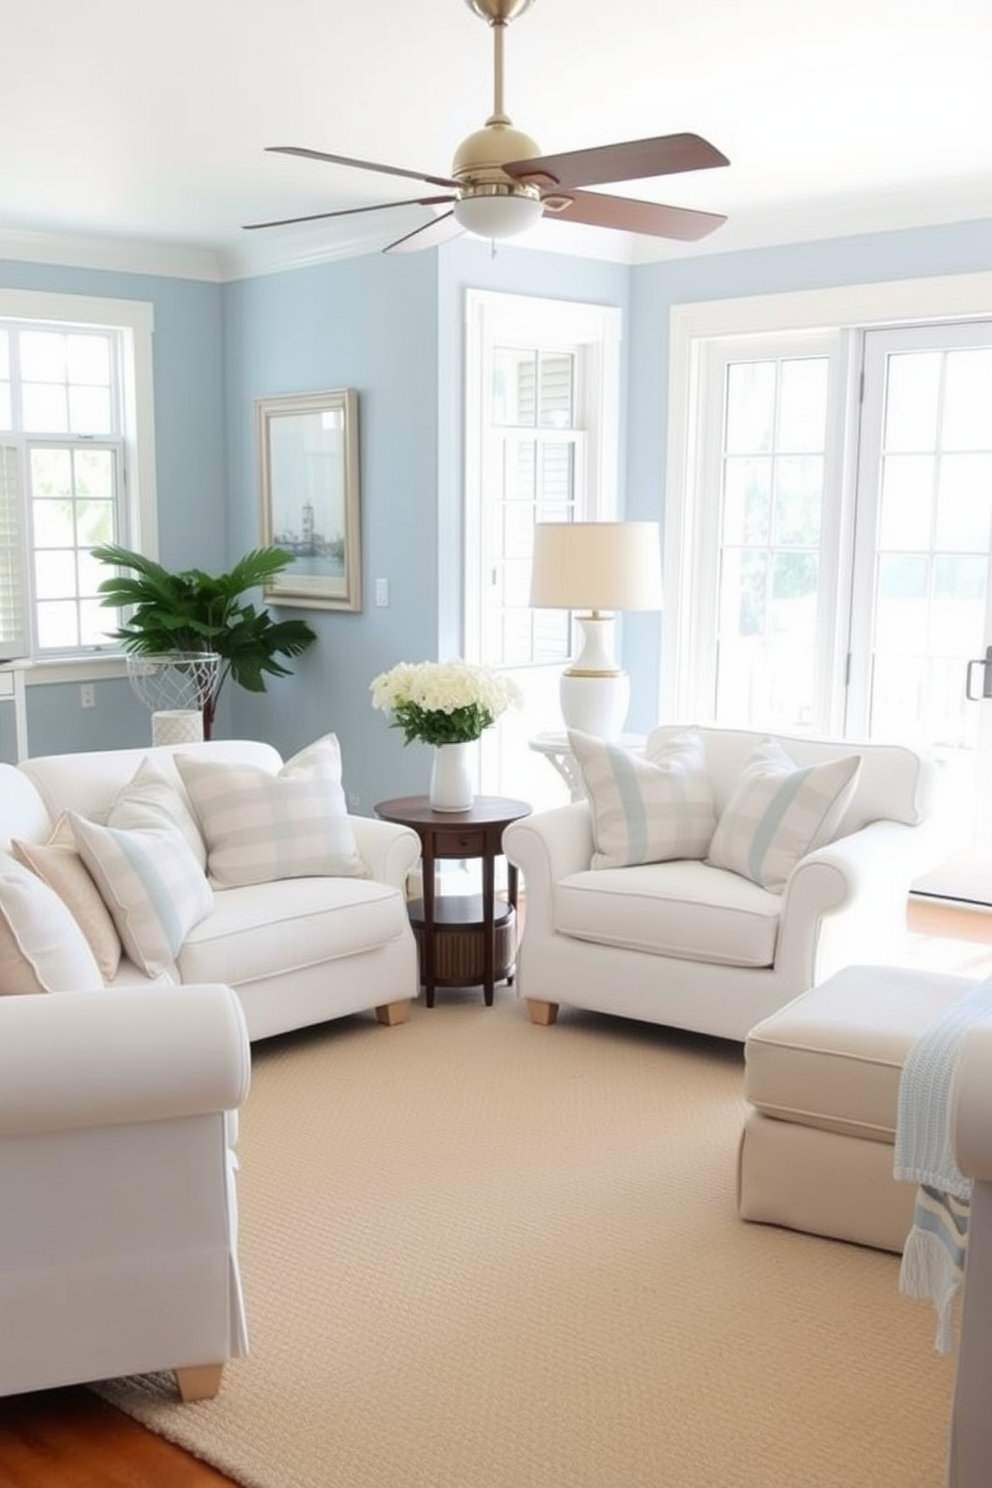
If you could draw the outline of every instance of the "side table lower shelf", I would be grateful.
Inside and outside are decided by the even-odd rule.
[[[484,903],[482,895],[446,894],[435,896],[433,934],[435,985],[450,987],[471,987],[485,984],[485,944]],[[494,982],[512,981],[516,954],[516,913],[513,905],[497,899],[494,906]],[[422,898],[408,903],[408,913],[417,944],[419,963],[423,966],[424,906]],[[433,994],[428,991],[427,1006],[433,1006]],[[491,993],[486,988],[486,1002],[491,1003]]]

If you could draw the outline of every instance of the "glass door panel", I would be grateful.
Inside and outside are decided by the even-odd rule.
[[[867,333],[852,627],[848,733],[911,741],[932,750],[940,761],[944,788],[955,817],[956,851],[947,864],[916,886],[922,891],[992,903],[992,728],[989,702],[969,700],[965,688],[969,660],[983,657],[992,635],[992,324],[970,323]]]

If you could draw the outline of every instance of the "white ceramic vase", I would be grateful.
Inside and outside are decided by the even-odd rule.
[[[475,795],[470,763],[471,743],[452,743],[434,747],[429,791],[429,800],[433,810],[457,812],[470,810],[473,804]]]

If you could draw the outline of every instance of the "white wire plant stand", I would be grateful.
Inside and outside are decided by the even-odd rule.
[[[152,744],[196,743],[203,739],[203,707],[216,693],[222,657],[217,653],[177,651],[153,655],[126,653],[127,675],[133,690],[152,715]]]

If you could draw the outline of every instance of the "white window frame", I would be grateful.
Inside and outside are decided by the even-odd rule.
[[[123,338],[120,365],[124,475],[123,496],[127,544],[154,559],[158,556],[153,369],[154,306],[148,301],[0,288],[0,319],[50,324],[53,328],[74,330],[90,328],[115,331]],[[58,659],[33,661],[28,683],[73,680],[83,665],[91,675],[100,664],[100,652],[83,648]],[[123,665],[116,657],[112,668],[119,671]],[[33,617],[29,632],[34,632]]]
[[[702,407],[699,370],[707,342],[721,338],[834,329],[846,339],[848,398],[857,398],[854,340],[859,329],[934,320],[970,319],[992,315],[992,271],[968,274],[888,281],[675,305],[669,315],[669,378],[664,529],[664,575],[666,606],[660,667],[659,692],[663,717],[689,716],[691,711],[693,618],[687,600],[700,520],[702,481],[700,466]],[[846,444],[843,451],[843,487],[852,491],[856,451]]]
[[[494,348],[499,345],[577,352],[576,406],[578,427],[584,429],[584,515],[589,519],[605,519],[618,515],[619,451],[619,402],[622,311],[617,307],[472,289],[466,291],[464,573],[464,607],[463,630],[466,657],[481,660],[484,591],[483,510],[484,411]]]

